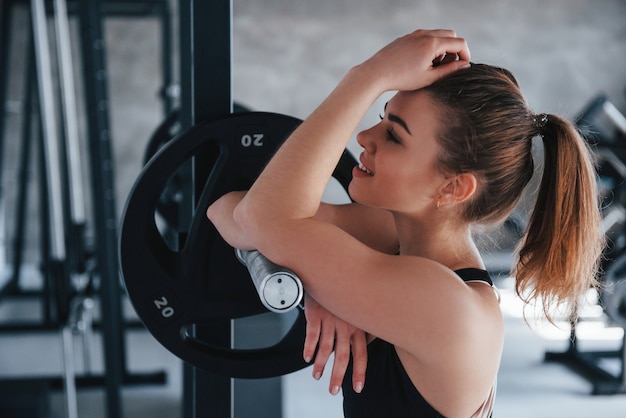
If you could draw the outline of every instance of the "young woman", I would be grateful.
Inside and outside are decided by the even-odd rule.
[[[310,323],[304,358],[311,358],[319,337],[319,350],[313,371],[318,378],[334,342],[335,360],[330,392],[337,393],[352,349],[354,360],[343,383],[344,412],[347,417],[488,417],[492,412],[496,379],[503,342],[503,323],[498,299],[472,237],[472,226],[501,221],[513,210],[533,173],[532,138],[543,137],[545,158],[543,178],[527,233],[520,247],[516,273],[518,292],[528,300],[541,300],[547,314],[552,304],[572,303],[593,284],[603,243],[594,170],[588,149],[572,125],[558,116],[533,113],[528,107],[513,76],[507,70],[470,63],[470,53],[465,41],[449,30],[417,31],[394,41],[367,60],[351,69],[331,94],[286,141],[249,191],[227,194],[208,209],[208,215],[225,239],[236,248],[257,249],[271,260],[298,273],[307,291],[306,310]],[[380,123],[356,136],[363,149],[349,189],[355,204],[336,206],[320,204],[322,193],[343,150],[365,112],[383,92],[398,91],[385,107]]]

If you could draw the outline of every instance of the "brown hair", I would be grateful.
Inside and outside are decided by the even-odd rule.
[[[515,268],[517,294],[527,302],[537,299],[543,303],[543,312],[550,319],[550,306],[564,303],[574,307],[579,297],[591,287],[596,285],[596,276],[604,244],[595,171],[590,149],[575,127],[564,118],[553,115],[536,115],[529,108],[513,75],[505,69],[482,64],[473,64],[470,68],[456,72],[425,89],[441,108],[441,115],[445,117],[439,137],[442,150],[439,161],[440,167],[445,173],[474,173],[480,183],[475,196],[464,207],[462,215],[467,222],[491,223],[504,220],[516,206],[534,171],[532,139],[537,136],[543,137],[544,151],[543,174],[535,205],[527,229],[518,249],[518,259]]]

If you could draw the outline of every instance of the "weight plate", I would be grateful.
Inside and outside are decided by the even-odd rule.
[[[302,357],[306,321],[301,310],[288,333],[276,345],[254,349],[234,349],[221,343],[219,331],[226,321],[268,312],[260,301],[246,269],[236,258],[234,250],[224,242],[205,215],[206,207],[228,191],[248,189],[281,143],[302,122],[296,118],[272,113],[251,112],[231,115],[227,118],[198,124],[161,147],[145,166],[135,183],[127,201],[120,232],[120,266],[128,294],[137,313],[153,336],[172,353],[195,366],[216,373],[237,378],[263,378],[283,375],[307,366]],[[178,231],[174,240],[162,231],[171,230],[172,225],[163,226],[157,210],[160,198],[173,178],[187,186],[187,193],[196,195],[195,202],[189,210],[190,219],[188,228],[181,228],[182,222],[174,226]],[[356,160],[346,150],[333,175],[347,192]]]

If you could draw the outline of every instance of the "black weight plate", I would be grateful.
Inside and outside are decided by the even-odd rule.
[[[296,118],[271,113],[256,112],[235,114],[223,119],[198,124],[161,148],[147,164],[136,181],[126,204],[120,234],[120,264],[127,291],[135,309],[147,328],[160,343],[177,356],[195,366],[223,375],[239,378],[258,378],[278,376],[306,367],[302,355],[306,319],[301,311],[286,336],[273,346],[256,349],[233,349],[207,337],[213,328],[218,329],[226,320],[241,318],[267,312],[260,301],[246,269],[237,261],[233,249],[224,242],[205,215],[205,209],[225,192],[248,189],[279,145],[302,122]],[[179,178],[180,168],[189,164],[193,160],[194,187],[197,198],[190,226],[179,238],[174,246],[160,233],[155,215],[160,197],[171,178]],[[356,160],[345,151],[334,175],[346,191]],[[202,327],[202,338],[193,337],[193,327]]]
[[[180,121],[180,111],[175,108],[157,128],[149,139],[144,156],[144,164],[148,162],[158,151],[162,147],[179,134],[182,128]],[[168,228],[175,229],[181,215],[179,212],[180,206],[177,198],[184,179],[179,176],[173,176],[161,196],[157,205],[157,211],[166,223]],[[233,105],[233,113],[239,113],[250,112],[250,110],[244,106],[235,102]]]

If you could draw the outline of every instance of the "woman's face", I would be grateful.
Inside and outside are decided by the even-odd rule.
[[[387,104],[381,122],[357,135],[357,141],[364,149],[359,158],[361,165],[353,171],[353,179],[349,188],[352,198],[365,205],[383,208],[393,211],[417,214],[436,208],[438,189],[445,183],[445,177],[437,168],[437,158],[441,150],[436,138],[440,122],[438,112],[428,93],[421,91],[397,93]]]

